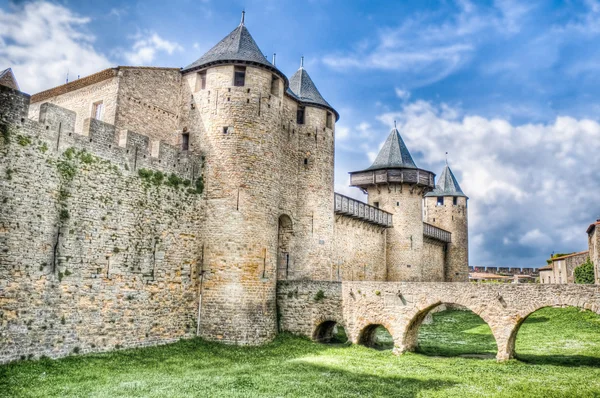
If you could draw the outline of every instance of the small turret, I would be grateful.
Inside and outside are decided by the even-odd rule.
[[[339,120],[339,114],[322,96],[313,81],[304,67],[304,57],[302,57],[300,67],[294,74],[290,80],[290,85],[287,91],[288,94],[309,106],[313,106],[326,109],[331,111],[335,114],[336,120]]]
[[[296,244],[295,266],[296,272],[290,275],[294,278],[328,279],[331,275],[334,215],[333,203],[334,197],[334,163],[335,123],[339,118],[337,111],[324,99],[304,67],[302,58],[299,68],[291,78],[289,87],[286,92],[288,104],[295,115],[292,126],[292,137],[297,137],[299,160],[299,173],[295,176],[298,195],[297,206],[297,214],[301,215],[302,219],[310,222],[304,233],[300,231],[295,234]]]
[[[426,222],[448,231],[452,233],[452,240],[447,249],[445,276],[445,281],[468,281],[468,213],[467,204],[468,198],[464,193],[447,163],[446,163],[434,190],[426,194],[425,201],[425,216]]]
[[[351,185],[361,188],[368,193],[368,203],[393,214],[393,227],[387,231],[387,280],[392,281],[408,281],[443,280],[442,270],[433,269],[422,261],[424,240],[423,233],[423,195],[434,188],[434,173],[418,168],[415,163],[398,130],[394,126],[372,165],[364,170],[350,173]]]

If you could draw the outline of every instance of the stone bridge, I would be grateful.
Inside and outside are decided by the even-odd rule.
[[[352,342],[368,345],[376,327],[382,324],[394,338],[394,351],[398,354],[416,349],[419,328],[427,313],[440,304],[459,304],[479,315],[489,326],[495,338],[498,349],[497,358],[500,362],[514,357],[516,336],[523,321],[532,313],[543,307],[554,306],[573,306],[600,313],[600,286],[592,285],[513,284],[493,284],[438,282],[335,282],[310,281],[285,281],[279,283],[277,297],[280,330],[308,336],[318,340],[328,333],[336,323],[342,325]]]

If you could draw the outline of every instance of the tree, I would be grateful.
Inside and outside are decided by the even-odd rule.
[[[575,283],[580,284],[594,284],[595,280],[594,266],[589,257],[588,257],[586,262],[575,268],[574,273]]]

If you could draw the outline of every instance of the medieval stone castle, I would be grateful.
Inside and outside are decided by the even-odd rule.
[[[468,278],[468,241],[467,198],[447,165],[435,183],[435,174],[417,167],[399,132],[394,126],[372,166],[350,173],[351,184],[369,195],[367,204],[334,192],[334,137],[338,112],[323,98],[303,65],[289,79],[263,55],[243,22],[203,56],[185,68],[115,67],[31,96],[21,92],[5,71],[0,97],[0,362],[43,355],[55,357],[81,350],[85,352],[163,343],[197,335],[212,340],[241,344],[258,344],[270,341],[280,329],[312,333],[313,323],[328,318],[315,307],[290,308],[285,300],[304,295],[304,302],[326,302],[334,297],[342,282],[465,282]],[[342,311],[336,297],[329,311]],[[310,285],[310,294],[297,288]]]

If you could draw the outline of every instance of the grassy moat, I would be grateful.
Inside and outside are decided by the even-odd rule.
[[[495,362],[495,342],[487,325],[473,313],[462,311],[446,311],[434,314],[434,323],[422,326],[419,337],[420,352],[396,357],[388,350],[377,350],[360,346],[318,344],[302,338],[282,334],[270,345],[255,348],[227,346],[195,339],[159,347],[120,351],[113,353],[75,356],[58,360],[26,361],[0,366],[0,397],[336,397],[407,397],[524,396],[563,397],[600,396],[600,316],[573,308],[546,308],[535,313],[525,321],[517,338],[517,360],[501,363]],[[382,333],[381,345],[385,347],[385,337]]]

